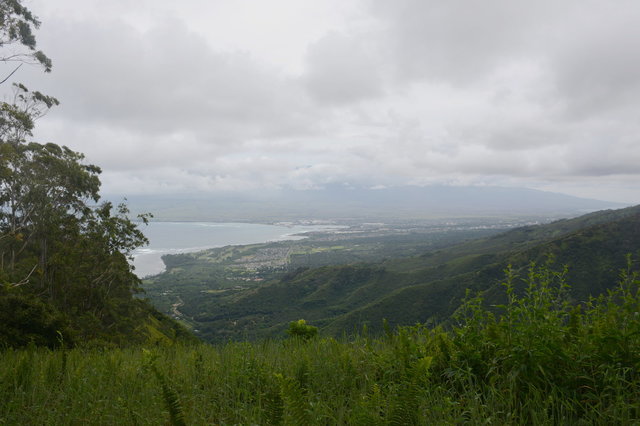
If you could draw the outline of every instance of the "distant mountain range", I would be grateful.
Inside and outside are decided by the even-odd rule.
[[[219,193],[188,195],[166,195],[134,196],[127,198],[131,209],[135,213],[152,212],[157,220],[194,221],[243,221],[260,222],[307,219],[326,220],[406,220],[454,217],[487,216],[567,217],[603,209],[626,207],[619,203],[607,202],[524,188],[443,186],[407,186],[377,189],[348,187],[343,185],[333,185],[319,190],[277,190],[257,192]]]

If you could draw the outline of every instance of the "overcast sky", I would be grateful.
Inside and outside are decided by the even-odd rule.
[[[640,3],[636,0],[445,0],[55,0],[23,0],[43,22],[37,36],[39,45],[54,61],[53,73],[45,75],[37,68],[22,67],[14,79],[59,98],[62,104],[38,122],[37,141],[53,141],[85,153],[88,161],[103,167],[103,191],[112,194],[160,193],[293,187],[314,189],[332,182],[373,187],[412,184],[430,184],[522,186],[620,202],[640,203]]]

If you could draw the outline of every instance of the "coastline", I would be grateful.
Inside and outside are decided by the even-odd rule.
[[[232,222],[171,222],[153,221],[143,231],[150,241],[150,245],[135,250],[133,254],[133,264],[136,274],[142,279],[165,272],[166,266],[162,260],[162,256],[167,255],[185,253],[191,253],[224,246],[255,244],[275,241],[296,240],[306,238],[305,233],[338,228],[340,226],[327,224],[298,224],[290,222],[280,222],[276,224]]]

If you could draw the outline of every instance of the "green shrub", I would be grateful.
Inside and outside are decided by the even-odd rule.
[[[604,408],[616,400],[621,412],[637,413],[638,409],[631,401],[638,396],[640,357],[640,282],[629,257],[629,268],[622,273],[620,285],[605,296],[580,304],[571,304],[568,295],[568,285],[565,281],[566,268],[559,271],[552,269],[550,263],[540,266],[531,263],[527,275],[521,278],[509,267],[506,272],[505,286],[507,299],[506,304],[487,308],[483,306],[482,295],[468,297],[456,316],[459,323],[452,331],[453,355],[450,364],[439,371],[451,388],[463,393],[474,387],[485,399],[490,395],[499,395],[502,403],[523,422],[537,422],[531,413],[532,404],[543,404],[555,423],[567,418],[579,418],[586,413],[596,413],[604,415],[598,421],[607,419]]]
[[[21,292],[17,289],[0,288],[0,347],[24,347],[28,345],[43,346],[51,348],[57,347],[63,344],[71,344],[73,339],[67,318],[51,305],[43,302],[35,296]]]
[[[299,320],[290,322],[287,332],[290,336],[307,340],[317,336],[318,332],[318,328],[307,324],[303,318]]]

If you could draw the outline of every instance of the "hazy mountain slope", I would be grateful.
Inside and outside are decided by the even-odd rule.
[[[330,323],[329,331],[351,329],[364,319],[371,323],[370,328],[374,330],[381,328],[382,317],[388,319],[392,325],[426,321],[430,319],[441,320],[449,316],[454,311],[467,288],[478,290],[489,290],[487,298],[496,302],[501,292],[497,290],[504,275],[503,270],[510,264],[524,274],[529,263],[533,261],[539,263],[545,262],[549,253],[555,258],[554,263],[558,269],[568,264],[567,282],[572,286],[571,294],[576,302],[586,301],[590,296],[603,293],[617,280],[620,270],[626,267],[626,254],[640,254],[640,213],[629,215],[627,210],[621,219],[586,227],[548,242],[538,244],[528,249],[500,254],[486,258],[487,264],[474,271],[453,275],[442,280],[428,281],[394,291],[377,301],[358,310],[346,314]],[[580,222],[589,223],[597,218],[592,216]],[[558,226],[554,224],[548,231]],[[605,215],[610,218],[618,215]]]
[[[365,321],[372,331],[379,330],[384,317],[393,325],[446,319],[456,308],[468,287],[477,290],[490,290],[497,287],[508,263],[524,272],[530,261],[543,262],[549,252],[556,257],[556,265],[570,264],[568,279],[573,286],[573,294],[576,300],[583,300],[591,294],[599,294],[616,281],[618,272],[625,265],[625,254],[638,251],[640,247],[640,207],[615,211],[605,211],[551,224],[517,229],[491,238],[468,242],[452,248],[408,260],[387,261],[383,264],[338,266],[299,271],[279,281],[240,294],[235,299],[201,308],[197,320],[207,324],[207,329],[216,329],[219,337],[229,337],[241,334],[247,337],[268,335],[283,330],[289,321],[304,318],[334,334],[360,327]],[[403,270],[402,265],[411,266]]]
[[[462,243],[442,250],[426,253],[419,257],[403,259],[395,259],[389,262],[385,266],[392,270],[403,271],[414,270],[443,264],[455,259],[459,260],[468,256],[474,257],[484,253],[493,254],[506,252],[510,253],[525,250],[534,246],[588,227],[611,222],[640,214],[640,206],[635,206],[622,209],[599,211],[574,218],[558,220],[548,224],[521,227],[486,238],[482,238]]]
[[[129,196],[128,204],[134,213],[152,211],[158,220],[175,220],[254,221],[258,222],[303,219],[361,220],[366,219],[407,220],[460,217],[500,216],[510,215],[530,217],[569,216],[602,209],[625,207],[621,204],[606,202],[523,188],[435,186],[422,187],[410,186],[377,189],[348,187],[343,185],[333,185],[322,189],[310,190],[284,190],[163,196]]]

